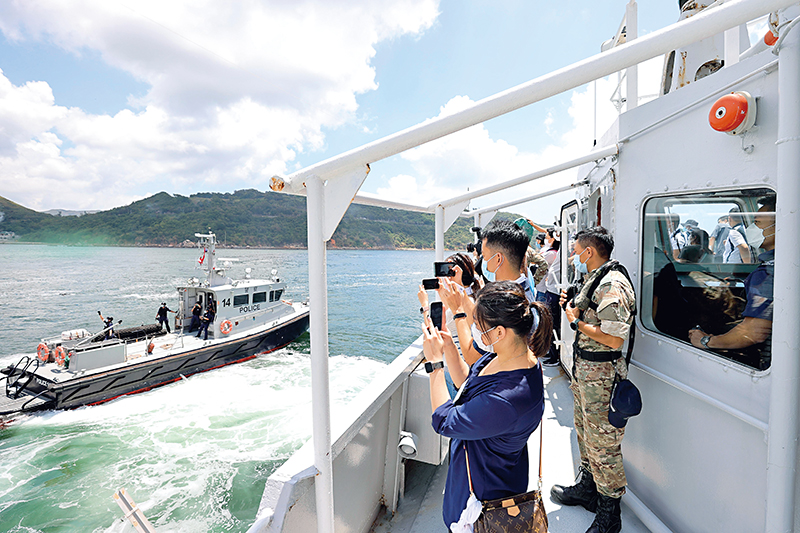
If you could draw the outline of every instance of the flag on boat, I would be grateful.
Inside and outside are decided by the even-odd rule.
[[[204,260],[206,255],[207,249],[205,246],[204,249],[202,256],[198,259],[198,263],[201,264],[203,264]]]

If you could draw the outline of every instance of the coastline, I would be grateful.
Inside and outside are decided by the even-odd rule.
[[[88,244],[60,243],[25,241],[0,241],[0,244],[21,245],[59,246],[76,247],[98,247],[127,248],[143,248],[196,249],[196,246],[184,246],[180,244],[135,244],[131,245],[123,244]],[[433,251],[433,247],[414,248],[402,247],[344,247],[334,246],[327,249],[331,251],[339,250],[344,251]],[[228,245],[218,244],[216,248],[234,250],[238,249],[249,250],[307,250],[307,246],[298,245],[278,247]]]

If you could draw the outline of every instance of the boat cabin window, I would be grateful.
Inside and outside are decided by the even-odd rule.
[[[772,322],[774,265],[775,191],[761,188],[652,198],[645,203],[643,226],[641,317],[645,327],[719,356],[758,370],[770,367]]]
[[[249,295],[247,294],[243,294],[241,295],[235,295],[233,301],[233,306],[241,306],[248,305],[249,303]]]
[[[280,290],[270,291],[270,302],[275,302],[280,300],[283,290],[279,289]]]
[[[256,303],[266,302],[267,298],[267,296],[266,292],[259,292],[253,294],[253,298],[252,302],[255,304]]]

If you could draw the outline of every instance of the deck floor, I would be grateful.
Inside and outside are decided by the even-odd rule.
[[[593,521],[594,515],[580,507],[562,507],[549,499],[550,488],[555,484],[571,484],[574,479],[579,457],[576,438],[573,429],[573,400],[566,374],[559,368],[545,368],[545,392],[546,402],[543,423],[544,438],[543,461],[543,495],[551,533],[584,532]],[[379,516],[373,528],[373,533],[424,533],[447,530],[441,516],[443,492],[447,471],[447,461],[439,467],[417,463],[408,466],[405,493],[398,506],[398,511],[393,517]],[[648,530],[626,505],[623,497],[622,515],[623,533],[647,532]],[[537,430],[528,442],[531,467],[530,478],[532,482],[537,478],[539,434]]]

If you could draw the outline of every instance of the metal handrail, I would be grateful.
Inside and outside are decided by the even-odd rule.
[[[274,190],[303,194],[308,176],[318,176],[324,180],[383,159],[564,92],[674,50],[720,33],[770,12],[785,8],[795,3],[791,0],[739,0],[725,3],[708,12],[701,12],[689,18],[619,46],[479,101],[462,111],[427,121],[305,168],[285,177],[275,176],[269,186]]]

